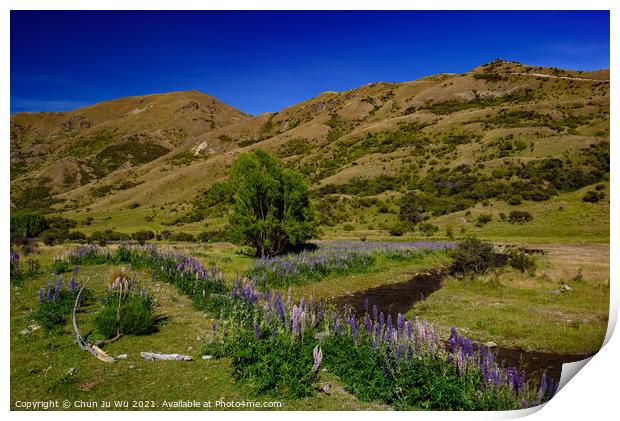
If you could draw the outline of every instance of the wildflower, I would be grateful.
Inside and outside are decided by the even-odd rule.
[[[369,304],[368,297],[365,297],[364,302],[364,308],[367,313],[369,309]]]
[[[41,288],[43,287],[39,288],[38,295],[40,305],[41,304],[43,303],[43,298],[44,294],[43,292],[43,288]]]
[[[373,305],[372,309],[373,311],[373,319],[376,321],[377,320],[378,310],[376,305]]]
[[[217,324],[215,320],[213,320],[212,323],[212,333],[214,337],[216,334],[217,328]]]
[[[255,331],[255,335],[256,339],[259,339],[260,337],[260,327],[259,323],[255,323],[255,327],[254,325]]]
[[[313,356],[314,362],[313,366],[312,371],[317,371],[322,361],[323,356],[322,354],[322,350],[317,346],[315,346],[313,350]]]
[[[547,391],[546,373],[543,373],[541,380],[540,387],[537,395],[536,404],[540,404],[542,401],[545,395],[546,389]]]

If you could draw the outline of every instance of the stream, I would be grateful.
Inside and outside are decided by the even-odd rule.
[[[394,321],[399,313],[404,314],[410,311],[414,304],[425,299],[431,294],[441,288],[444,277],[448,274],[448,268],[437,268],[423,273],[417,274],[407,281],[399,283],[383,285],[335,298],[333,302],[340,306],[349,306],[358,316],[365,313],[364,302],[367,297],[370,308],[375,304],[379,311],[391,315]],[[498,364],[505,366],[513,366],[520,370],[524,370],[528,380],[538,383],[543,372],[556,381],[560,379],[562,364],[582,360],[593,354],[567,354],[524,350],[520,349],[497,346],[490,349],[495,353]]]

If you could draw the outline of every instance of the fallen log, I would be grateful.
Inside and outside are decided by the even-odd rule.
[[[149,352],[141,352],[141,357],[146,360],[152,361],[163,360],[189,361],[192,361],[193,359],[191,356],[179,354],[164,354]]]
[[[77,323],[76,314],[78,308],[82,293],[87,283],[87,280],[82,286],[79,291],[76,297],[73,310],[72,318],[73,326],[76,336],[76,342],[80,349],[87,351],[100,360],[108,363],[112,363],[117,360],[107,354],[96,345],[86,342],[83,338],[81,334]]]

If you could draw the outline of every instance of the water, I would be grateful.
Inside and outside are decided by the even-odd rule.
[[[448,268],[438,268],[413,276],[410,280],[399,283],[383,285],[362,291],[337,297],[333,302],[338,305],[349,306],[358,316],[365,313],[364,302],[367,297],[370,306],[377,305],[379,311],[391,315],[394,321],[399,313],[404,314],[411,310],[414,304],[425,299],[431,294],[441,288],[444,277],[448,274]],[[498,363],[505,366],[514,366],[520,370],[524,370],[528,379],[537,382],[545,371],[549,377],[559,380],[563,363],[578,361],[587,358],[593,354],[566,354],[523,350],[517,348],[493,347],[492,351],[496,353]]]

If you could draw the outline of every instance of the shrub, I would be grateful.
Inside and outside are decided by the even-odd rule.
[[[32,315],[32,319],[42,326],[44,329],[53,331],[58,330],[65,324],[67,316],[72,312],[77,295],[79,290],[79,286],[75,280],[75,275],[77,275],[77,266],[73,276],[69,281],[65,290],[62,289],[62,277],[52,281],[48,281],[46,288],[40,288],[38,294],[39,306]],[[89,290],[83,290],[81,298],[82,302],[90,296]]]
[[[587,191],[585,195],[584,195],[582,199],[584,202],[591,203],[596,203],[598,202],[605,197],[605,193],[604,192],[596,191]]]
[[[95,315],[94,323],[96,330],[107,338],[111,338],[118,334],[145,335],[155,332],[160,319],[154,315],[152,298],[146,294],[146,290],[142,289],[139,293],[132,275],[122,269],[118,271],[114,271],[109,275],[113,280],[110,285],[108,294],[103,298],[103,308]]]
[[[175,232],[170,234],[168,238],[169,241],[178,242],[194,242],[195,240],[193,234],[185,232]]]
[[[292,338],[288,335],[280,335],[272,336],[270,332],[258,331],[258,339],[255,331],[241,331],[230,342],[227,348],[227,354],[231,359],[234,377],[252,384],[256,392],[262,394],[276,394],[292,398],[302,398],[313,394],[314,384],[318,379],[317,372],[313,369],[313,361],[312,352],[316,342],[312,339],[304,341],[299,337]]]
[[[395,224],[397,225],[393,225],[389,230],[390,235],[393,236],[402,236],[406,231],[406,227],[403,225],[405,224]]]
[[[64,237],[62,232],[55,229],[49,229],[44,232],[41,236],[41,240],[45,244],[50,246],[55,244],[60,243],[64,240]]]
[[[49,228],[49,224],[45,217],[37,213],[31,212],[20,213],[12,214],[10,218],[10,228],[11,238],[17,237],[26,238],[36,237],[45,230]]]
[[[522,202],[522,197],[519,195],[513,195],[508,198],[507,203],[510,205],[516,206],[521,204]]]
[[[136,232],[131,235],[132,239],[136,241],[140,244],[144,244],[145,242],[154,238],[155,236],[153,232],[151,231],[140,231]]]
[[[525,211],[516,210],[510,212],[508,217],[508,221],[511,223],[516,224],[522,224],[530,221],[534,218],[532,216],[529,212]]]
[[[439,227],[430,223],[425,222],[418,224],[418,228],[421,233],[428,237],[432,236],[437,232],[439,231]]]
[[[510,249],[507,253],[508,257],[508,262],[510,266],[524,273],[526,272],[532,276],[535,274],[536,267],[536,263],[535,259],[523,250],[514,249]]]
[[[347,232],[350,232],[354,230],[354,226],[351,224],[346,224],[343,226],[343,230]]]
[[[458,247],[451,252],[454,261],[452,265],[452,272],[456,274],[463,275],[470,273],[480,274],[485,272],[490,268],[496,264],[497,256],[491,243],[482,241],[476,238],[470,237],[459,243]]]
[[[492,215],[489,213],[483,213],[479,215],[476,222],[476,226],[481,227],[483,226],[492,220]]]

